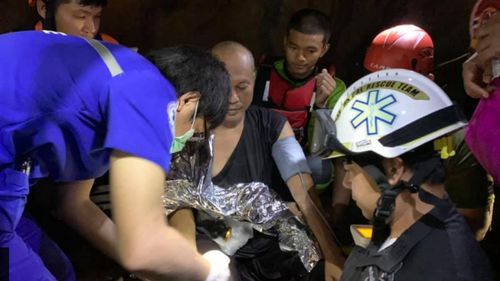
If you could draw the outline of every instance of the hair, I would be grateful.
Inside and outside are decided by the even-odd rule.
[[[48,2],[52,2],[55,9],[60,5],[63,4],[72,3],[76,3],[83,6],[97,6],[106,7],[107,5],[107,0],[44,0],[42,1],[46,3]]]
[[[332,25],[330,20],[328,16],[320,11],[313,9],[305,8],[307,9],[302,9],[294,13],[290,19],[287,28],[287,34],[289,34],[292,29],[302,33],[311,35],[320,34],[324,35],[324,42],[329,42],[331,36],[332,30]]]
[[[428,165],[427,160],[434,158],[441,160],[440,157],[434,149],[434,145],[433,140],[418,147],[411,151],[406,153],[399,156],[403,161],[408,168],[414,172],[414,174],[421,170],[424,166]],[[437,163],[428,176],[421,181],[432,185],[443,184],[446,180],[446,171],[443,165],[442,161],[437,161]]]
[[[184,45],[170,47],[152,51],[146,56],[152,63],[156,65],[161,72],[172,84],[175,87],[178,97],[190,91],[196,91],[200,92],[201,96],[198,108],[198,114],[205,117],[210,126],[209,129],[213,129],[222,123],[228,110],[228,101],[231,90],[229,74],[225,68],[223,63],[219,61],[209,52],[194,46]]]

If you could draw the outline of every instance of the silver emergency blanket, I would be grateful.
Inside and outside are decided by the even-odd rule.
[[[277,236],[280,242],[280,248],[284,251],[296,251],[300,258],[306,270],[311,271],[321,258],[317,245],[311,237],[308,229],[300,220],[291,213],[285,202],[279,199],[274,192],[261,182],[239,183],[225,188],[212,184],[209,172],[211,168],[213,135],[206,140],[202,137],[195,137],[186,143],[186,147],[180,152],[172,155],[171,171],[166,182],[165,192],[162,198],[167,216],[177,209],[188,207],[202,211],[212,217],[214,221],[232,220],[244,222],[250,224],[252,228],[268,235]],[[240,244],[239,248],[251,237],[247,237]],[[228,255],[233,253],[238,249],[231,249]]]

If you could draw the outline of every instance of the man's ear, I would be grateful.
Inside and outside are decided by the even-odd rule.
[[[46,4],[42,1],[44,0],[37,0],[36,3],[37,13],[38,11],[39,16],[43,18],[44,20],[46,17]]]
[[[400,182],[402,178],[405,171],[405,168],[403,160],[399,157],[395,157],[397,158],[384,159],[383,164],[388,181],[388,183],[392,186],[393,186]]]
[[[435,77],[433,73],[429,73],[428,75],[427,73],[427,76],[430,80],[435,81]]]
[[[183,107],[192,102],[198,102],[201,97],[201,96],[200,92],[196,91],[190,91],[181,95],[178,99],[178,103],[177,112],[179,112],[181,111]]]
[[[320,57],[322,57],[326,54],[330,47],[330,44],[326,42],[323,45],[323,47]]]

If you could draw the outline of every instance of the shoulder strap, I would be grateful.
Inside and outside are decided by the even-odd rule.
[[[254,89],[254,94],[252,104],[261,106],[265,103],[262,99],[265,91],[266,85],[270,79],[271,72],[273,67],[271,66],[273,65],[263,64],[258,70],[255,84]]]

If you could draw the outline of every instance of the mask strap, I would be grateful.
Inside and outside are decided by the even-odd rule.
[[[191,129],[195,128],[194,127],[194,126],[196,119],[198,109],[199,101],[200,100],[198,100],[195,107],[195,111],[193,117],[192,123],[191,125]]]

